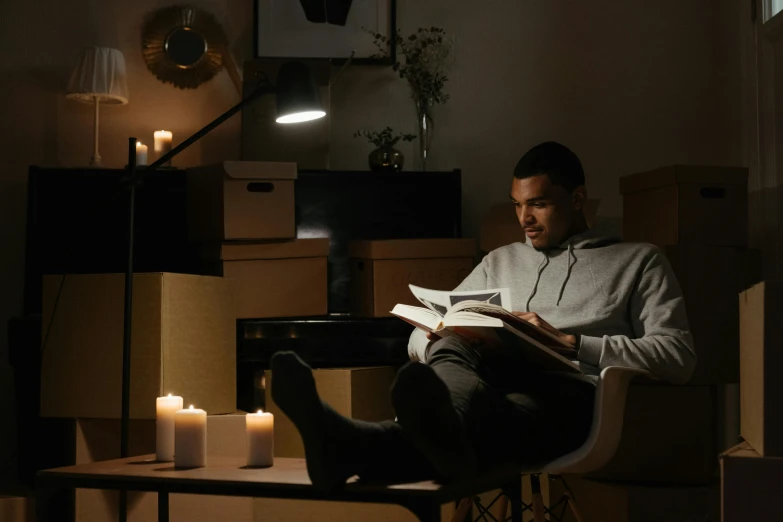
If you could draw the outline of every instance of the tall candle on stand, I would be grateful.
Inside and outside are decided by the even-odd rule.
[[[247,465],[252,467],[269,466],[273,466],[274,440],[274,416],[270,413],[259,410],[258,413],[251,413],[246,415],[247,457]]]
[[[160,130],[154,132],[154,149],[159,158],[171,151],[172,145],[172,140],[173,136],[171,131]],[[167,161],[163,166],[171,167],[171,161]]]
[[[207,435],[206,426],[207,416],[205,410],[195,409],[192,405],[187,409],[181,409],[175,413],[175,437],[174,460],[176,467],[194,468],[206,466],[207,444]]]
[[[158,397],[156,403],[156,457],[158,461],[173,461],[175,448],[175,413],[183,408],[183,401],[182,397],[169,395],[166,397]]]
[[[147,157],[148,147],[137,140],[136,147],[136,165],[147,165]]]

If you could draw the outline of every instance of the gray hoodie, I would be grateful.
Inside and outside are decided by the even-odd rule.
[[[491,251],[455,290],[477,290],[508,287],[511,291],[512,310],[534,312],[561,332],[580,335],[578,358],[584,374],[597,375],[601,369],[610,366],[623,366],[648,370],[659,378],[675,383],[686,383],[692,374],[696,361],[683,298],[679,285],[665,256],[654,245],[622,242],[607,223],[598,225],[569,239],[557,248],[544,252],[537,251],[527,243],[515,243]],[[429,343],[423,331],[417,329],[412,335],[409,344],[409,355],[414,360],[425,361]]]

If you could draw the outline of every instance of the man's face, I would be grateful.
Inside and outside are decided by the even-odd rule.
[[[523,179],[513,178],[510,197],[515,206],[518,219],[525,232],[528,241],[537,250],[548,250],[561,244],[575,232],[575,219],[582,208],[585,193],[583,187],[577,188],[574,193],[570,193],[562,187],[553,185],[547,175],[537,175]]]

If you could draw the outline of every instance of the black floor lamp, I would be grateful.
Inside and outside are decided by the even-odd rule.
[[[135,194],[136,187],[148,173],[154,171],[214,129],[251,102],[267,94],[275,94],[277,103],[277,122],[283,124],[304,122],[320,118],[326,114],[321,105],[318,89],[307,66],[300,62],[288,62],[280,68],[275,85],[265,80],[254,91],[236,105],[144,169],[138,171],[135,162],[136,137],[129,138],[128,147],[128,173],[126,179],[129,189],[128,256],[125,285],[122,379],[121,458],[128,457],[129,406],[133,271]],[[120,522],[125,522],[127,511],[127,499],[124,490],[120,497],[119,516]]]

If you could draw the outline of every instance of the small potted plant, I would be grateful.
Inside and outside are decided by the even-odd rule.
[[[391,171],[398,172],[402,170],[404,162],[404,157],[402,153],[393,147],[401,140],[407,142],[413,141],[417,136],[412,134],[400,133],[395,134],[392,128],[387,126],[382,131],[376,131],[361,129],[354,133],[354,137],[363,137],[377,147],[368,156],[370,170],[374,172],[385,171]]]

